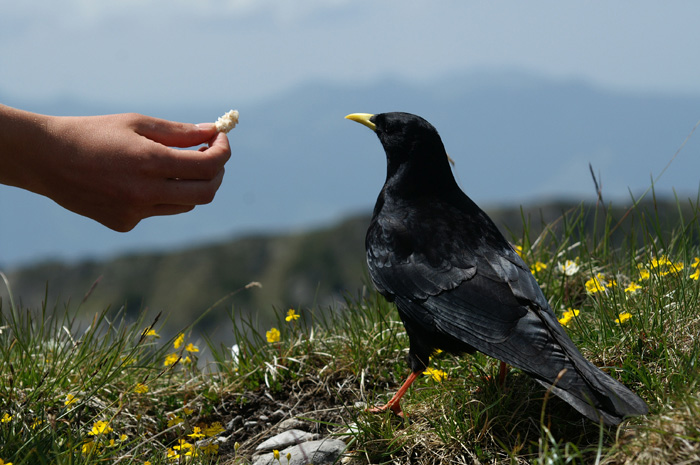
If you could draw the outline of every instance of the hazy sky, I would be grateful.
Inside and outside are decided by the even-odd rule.
[[[0,11],[0,103],[19,102],[31,110],[55,99],[93,102],[106,112],[131,110],[157,114],[161,105],[176,107],[202,103],[224,111],[260,101],[310,81],[367,84],[386,78],[416,83],[475,71],[512,71],[555,79],[578,80],[613,90],[700,95],[700,63],[698,59],[700,2],[614,1],[446,1],[416,2],[404,0],[25,0],[1,2]],[[229,230],[243,221],[235,217],[217,230],[203,223],[196,232],[190,222],[197,222],[197,212],[175,218],[146,220],[133,232],[122,236],[32,195],[0,185],[0,263],[52,255],[76,256],[159,243],[163,230],[187,232],[188,241]],[[695,117],[680,129],[682,135],[672,139],[662,157],[669,157],[696,121]],[[226,203],[225,191],[234,187],[228,181],[216,199]],[[683,157],[697,157],[697,152],[686,151]],[[347,112],[376,110],[349,108]],[[584,170],[590,157],[581,160]]]
[[[0,16],[0,94],[21,98],[43,99],[59,96],[95,99],[110,102],[189,102],[225,98],[234,102],[257,99],[312,79],[364,82],[386,76],[417,80],[480,68],[513,68],[552,77],[581,78],[606,87],[700,93],[700,61],[698,57],[700,2],[612,1],[563,2],[559,1],[430,2],[341,0],[120,0],[114,3],[91,0],[26,0],[3,3]]]

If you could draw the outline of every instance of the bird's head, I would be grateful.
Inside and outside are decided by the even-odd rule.
[[[346,116],[346,118],[360,123],[372,129],[377,135],[386,153],[388,166],[388,179],[397,174],[415,181],[418,176],[429,181],[444,180],[452,178],[446,151],[437,130],[428,121],[414,114],[399,112],[377,114],[357,113]]]

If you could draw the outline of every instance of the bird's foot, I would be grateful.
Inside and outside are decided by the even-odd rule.
[[[402,410],[399,402],[391,402],[379,407],[368,408],[366,411],[370,413],[383,413],[388,410],[392,410],[394,414],[402,418],[405,418],[405,414]]]

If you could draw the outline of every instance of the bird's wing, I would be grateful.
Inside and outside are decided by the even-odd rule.
[[[436,331],[459,340],[483,353],[550,380],[554,379],[563,366],[569,366],[567,348],[577,352],[574,346],[563,348],[552,332],[561,329],[538,284],[526,265],[500,234],[483,234],[478,242],[469,243],[454,237],[441,237],[447,229],[435,228],[432,234],[427,234],[414,222],[414,228],[406,227],[405,217],[385,216],[376,219],[379,223],[369,230],[367,240],[368,263],[373,281],[383,294],[396,302],[401,312],[412,321],[428,326],[425,331]],[[422,236],[431,246],[422,247],[414,241]]]

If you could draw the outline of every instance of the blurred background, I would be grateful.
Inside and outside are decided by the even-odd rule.
[[[510,207],[518,216],[520,205],[542,212],[542,206],[596,199],[590,165],[608,202],[629,203],[652,185],[659,198],[697,199],[700,178],[698,134],[685,142],[700,118],[700,63],[697,59],[699,3],[688,1],[672,2],[436,2],[316,0],[289,2],[258,0],[124,0],[117,2],[29,0],[2,4],[0,18],[0,103],[36,112],[63,116],[131,112],[193,123],[213,120],[230,109],[240,110],[240,125],[229,134],[233,154],[222,186],[213,203],[181,216],[146,219],[132,232],[119,234],[61,208],[46,198],[0,185],[0,269],[9,274],[15,297],[30,305],[80,300],[97,278],[102,277],[90,300],[92,304],[194,314],[250,281],[263,281],[263,289],[241,292],[238,297],[255,292],[270,299],[243,297],[240,306],[260,312],[332,302],[345,292],[355,292],[363,282],[363,230],[385,175],[385,157],[374,134],[342,117],[351,112],[409,111],[427,118],[440,131],[462,188],[488,212]],[[333,289],[333,299],[320,289]]]

